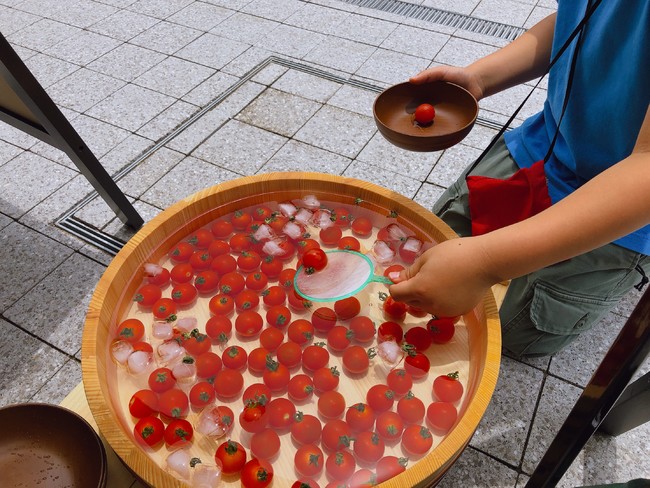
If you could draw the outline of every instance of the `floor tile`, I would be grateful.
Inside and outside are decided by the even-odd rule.
[[[130,135],[109,152],[101,158],[101,163],[109,174],[113,175],[118,171],[129,165],[133,161],[153,145],[153,141],[135,134]]]
[[[533,418],[535,406],[538,400],[543,378],[542,372],[518,362],[504,358],[499,371],[499,377],[495,391],[485,415],[481,421],[470,443],[475,448],[515,466],[520,464]]]
[[[235,118],[245,123],[288,137],[293,136],[322,105],[316,102],[271,88],[266,90]]]
[[[19,147],[4,141],[0,140],[0,166],[1,166],[23,152],[23,149],[19,148]]]
[[[415,28],[410,26],[400,25],[379,45],[382,48],[395,51],[430,60],[434,58],[450,38],[450,36]]]
[[[215,69],[220,69],[232,60],[244,52],[250,46],[241,42],[235,41],[211,34],[207,33],[182,48],[175,54],[179,57]]]
[[[434,59],[435,64],[445,64],[453,66],[465,66],[495,51],[496,48],[488,45],[463,39],[454,38],[452,37],[439,52]]]
[[[176,98],[180,98],[190,91],[193,87],[209,78],[215,72],[213,69],[181,59],[173,57],[169,57],[164,60],[134,80],[135,85],[136,84],[150,89]]]
[[[258,68],[262,64],[268,61],[271,56],[274,56],[274,53],[263,48],[252,46],[232,60],[222,68],[222,72],[241,78],[245,77],[252,71]]]
[[[142,200],[155,206],[164,209],[184,198],[198,191],[213,185],[239,177],[239,175],[220,167],[193,157],[187,157],[172,169],[151,188],[142,195]]]
[[[89,0],[69,0],[65,2],[59,2],[55,0],[26,0],[20,4],[20,9],[39,15],[46,11],[49,18],[84,29],[93,24],[101,20],[115,12],[116,8],[100,2],[96,2]]]
[[[373,91],[355,87],[350,85],[344,84],[338,90],[328,101],[328,104],[337,107],[366,116],[373,117],[373,106],[378,94]]]
[[[13,222],[13,219],[1,213],[0,214],[0,230],[2,230]]]
[[[0,314],[50,273],[71,254],[72,250],[18,223],[12,223],[3,229],[0,239],[0,271],[4,279],[4,285],[0,290]],[[34,256],[38,256],[38,266],[34,265]]]
[[[157,18],[164,19],[181,10],[188,5],[192,3],[195,0],[139,0],[127,7],[131,10]]]
[[[300,28],[325,34],[332,34],[337,26],[346,20],[350,13],[335,9],[312,4],[305,4],[298,10],[285,20],[284,23]]]
[[[354,73],[362,66],[375,51],[375,47],[355,41],[333,37],[327,37],[321,42],[302,59],[323,66],[327,66],[346,73]]]
[[[315,47],[325,40],[324,35],[288,25],[280,24],[259,40],[254,44],[258,47],[270,50],[279,54],[301,59]]]
[[[20,30],[41,19],[41,17],[19,10],[8,7],[0,7],[0,32],[6,37],[10,36],[11,34]]]
[[[288,171],[312,171],[338,175],[342,174],[352,161],[350,159],[316,147],[296,141],[291,140],[280,149],[259,171],[259,173],[279,172]]]
[[[353,161],[343,173],[344,176],[351,177],[371,182],[388,189],[396,192],[408,198],[413,198],[421,186],[421,181],[405,176],[396,173],[377,166],[359,161]]]
[[[509,24],[507,25],[523,26],[531,13],[533,5],[528,5],[519,1],[509,0],[481,0],[477,7],[471,14],[485,20]]]
[[[468,15],[473,11],[480,2],[480,0],[465,1],[461,2],[454,0],[424,0],[422,5],[425,6],[457,13]]]
[[[28,211],[53,192],[69,181],[76,175],[75,171],[52,162],[34,153],[24,152],[0,167],[0,189],[1,199],[7,202],[3,206],[3,210],[7,215],[18,218]]]
[[[220,167],[242,175],[250,175],[256,173],[264,164],[279,148],[283,146],[287,139],[279,135],[271,133],[236,120],[228,122],[195,150],[192,155],[210,162]],[[241,150],[245,147],[246,151]]]
[[[325,106],[294,135],[296,139],[351,158],[355,157],[368,142],[376,130],[373,119],[334,107]]]
[[[22,324],[27,331],[36,334],[50,344],[71,355],[80,348],[83,325],[88,305],[96,284],[105,268],[79,254],[75,253],[5,311],[3,315],[12,322]]]
[[[247,13],[274,20],[281,22],[301,8],[303,3],[297,0],[253,0],[246,5],[241,7],[240,10]]]
[[[79,69],[79,66],[69,62],[41,53],[38,53],[25,61],[25,64],[41,85],[46,91],[49,86],[59,81]]]
[[[391,85],[407,81],[409,77],[422,71],[428,64],[430,60],[379,48],[370,57],[355,73],[356,75],[381,82]]]
[[[92,62],[88,67],[91,69],[124,81],[130,82],[161,62],[165,59],[165,55],[154,51],[130,44],[124,43],[119,46],[115,49]]]
[[[69,108],[78,112],[84,112],[95,105],[103,101],[109,96],[124,86],[125,82],[85,68],[82,68],[48,88],[48,93],[56,104]]]
[[[370,17],[355,14],[351,14],[342,22],[333,27],[332,32],[333,35],[351,40],[365,43],[374,46],[378,46],[395,30],[396,26],[394,23],[385,21]]]
[[[89,27],[89,30],[112,37],[119,40],[127,41],[139,35],[159,22],[158,20],[148,16],[127,10],[120,10],[99,22]]]
[[[233,10],[228,9],[221,7],[200,2],[194,2],[171,16],[166,20],[199,30],[208,31],[216,26],[235,13]]]
[[[446,188],[455,182],[465,169],[469,165],[480,155],[481,151],[463,144],[459,144],[444,151],[444,152],[435,165],[434,169],[427,178],[427,181]]]
[[[4,341],[0,342],[0,406],[26,402],[44,386],[68,358],[63,354],[0,318],[0,331],[4,337],[16,337],[16,342]]]
[[[139,197],[175,166],[184,158],[183,154],[165,148],[161,148],[149,157],[142,161],[139,165],[129,172],[127,176],[119,181],[118,185],[123,192],[133,197]]]
[[[136,45],[170,55],[174,53],[202,35],[200,31],[176,24],[168,22],[159,22],[133,38],[129,42]]]
[[[401,174],[407,176],[421,180],[425,180],[431,171],[439,156],[437,153],[418,153],[405,150],[393,145],[377,132],[357,157],[357,160],[367,162]]]
[[[157,116],[138,130],[139,134],[153,141],[158,141],[171,132],[188,119],[198,111],[198,107],[192,104],[179,100],[162,112]]]
[[[10,43],[15,44],[41,52],[46,49],[79,33],[81,29],[48,19],[41,19],[8,36],[7,39]]]
[[[174,102],[174,98],[130,83],[104,99],[88,111],[89,115],[131,131],[136,131],[159,114]]]
[[[311,100],[323,103],[327,102],[337,90],[341,87],[341,83],[295,69],[291,69],[282,75],[272,86],[273,88]]]
[[[434,184],[424,183],[417,193],[413,199],[417,203],[421,205],[427,209],[431,211],[432,207],[438,200],[443,193],[445,189],[439,186]]]
[[[194,88],[181,99],[200,107],[204,107],[232,86],[239,80],[237,77],[218,71],[209,78]]]
[[[35,394],[30,400],[33,402],[48,403],[57,405],[61,403],[65,398],[82,380],[81,364],[74,359],[68,359],[63,365]]]
[[[506,488],[514,486],[517,478],[517,472],[502,464],[496,460],[470,447],[461,454],[459,459],[449,470],[445,476],[437,486],[440,488],[455,488],[461,486],[465,488]]]
[[[47,48],[44,52],[50,55],[81,66],[87,65],[96,59],[112,50],[120,45],[121,41],[115,39],[104,35],[89,31],[84,30],[78,34]]]
[[[221,22],[212,30],[212,33],[230,39],[247,43],[255,43],[279,25],[276,21],[245,13],[238,12]]]

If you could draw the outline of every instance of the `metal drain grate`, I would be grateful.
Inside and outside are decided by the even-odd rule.
[[[472,32],[508,40],[513,40],[523,33],[526,29],[510,25],[481,19],[465,15],[397,0],[339,0],[345,3],[362,7],[374,9],[405,16],[411,18],[431,22]]]

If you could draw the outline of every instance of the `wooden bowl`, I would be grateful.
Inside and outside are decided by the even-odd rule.
[[[161,459],[144,451],[133,439],[132,428],[133,422],[124,404],[128,398],[120,400],[117,368],[109,354],[109,345],[114,336],[116,327],[132,305],[131,300],[143,279],[143,263],[165,259],[171,246],[192,232],[223,216],[245,207],[302,198],[307,195],[314,195],[323,201],[327,200],[361,207],[385,215],[398,213],[397,221],[422,239],[437,242],[456,237],[452,230],[430,212],[405,197],[381,187],[355,179],[316,173],[272,173],[229,181],[201,191],[175,204],[148,223],[131,239],[114,259],[100,280],[90,303],[83,334],[82,349],[83,383],[91,411],[103,435],[122,460],[147,483],[158,488],[187,486],[161,468]],[[467,376],[465,395],[458,406],[459,412],[457,423],[432,451],[417,461],[412,461],[405,472],[381,485],[386,487],[429,486],[440,478],[465,448],[483,415],[491,398],[497,380],[501,351],[499,318],[494,296],[490,293],[473,312],[463,317],[464,346],[467,357],[463,367]],[[293,471],[293,457],[286,459],[284,446],[275,467],[275,487],[289,486],[297,478]],[[425,404],[431,401],[431,376],[421,385],[428,393]],[[439,359],[446,374],[448,365],[442,353]],[[359,387],[364,395],[370,385],[360,382]],[[234,480],[230,486],[239,486],[239,480]]]
[[[70,410],[54,405],[38,403],[27,403],[11,405],[0,409],[0,428],[2,432],[0,439],[0,487],[37,486],[83,488],[102,488],[106,486],[107,469],[106,452],[98,435],[84,419]]]
[[[376,98],[373,109],[374,117],[379,131],[389,142],[403,149],[422,152],[444,150],[458,143],[471,131],[478,114],[478,104],[474,97],[465,89],[452,83],[438,81],[431,83],[416,85],[406,82],[388,88]],[[433,105],[436,113],[433,123],[428,126],[421,126],[414,121],[414,112],[419,105],[426,103]]]

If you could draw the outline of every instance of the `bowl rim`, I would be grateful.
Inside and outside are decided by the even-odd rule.
[[[144,256],[140,247],[151,241],[152,232],[175,216],[188,219],[179,231],[184,235],[201,226],[199,222],[208,213],[219,211],[224,205],[233,203],[229,196],[240,194],[242,189],[264,185],[271,191],[284,191],[291,181],[293,192],[301,191],[303,196],[309,191],[328,194],[327,187],[352,189],[360,196],[372,196],[400,206],[400,217],[413,224],[438,218],[411,199],[375,184],[353,178],[313,172],[275,172],[243,177],[227,181],[199,191],[179,201],[161,212],[138,231],[114,258],[100,279],[89,304],[82,337],[82,372],[84,389],[90,409],[100,431],[111,447],[132,471],[150,485],[158,487],[187,487],[187,484],[167,473],[146,454],[116,417],[109,407],[110,400],[106,396],[108,386],[101,379],[106,373],[105,368],[98,360],[98,335],[101,331],[100,323],[110,321],[115,313],[114,308],[110,309],[104,300],[109,293],[116,294],[110,287],[112,280],[127,268],[127,258],[135,252],[144,260],[156,251],[151,247]],[[496,386],[501,359],[501,341],[500,324],[495,297],[490,290],[474,311],[485,320],[482,339],[485,347],[480,350],[482,365],[477,371],[473,383],[477,386],[474,395],[457,423],[433,451],[421,458],[401,474],[381,484],[382,487],[396,488],[404,486],[422,487],[430,486],[430,474],[440,469],[448,469],[468,444],[486,410]],[[441,221],[435,223],[443,241],[458,237],[448,225]],[[189,215],[188,205],[206,212]],[[323,190],[313,189],[324,184]],[[121,298],[114,298],[119,306]],[[214,207],[215,201],[223,204]],[[135,277],[129,276],[127,283]],[[430,456],[434,451],[437,457]],[[214,216],[205,223],[218,217]]]

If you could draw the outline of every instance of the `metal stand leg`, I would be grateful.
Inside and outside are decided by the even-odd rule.
[[[617,436],[650,421],[650,371],[628,386],[600,426],[598,431],[612,436]]]

